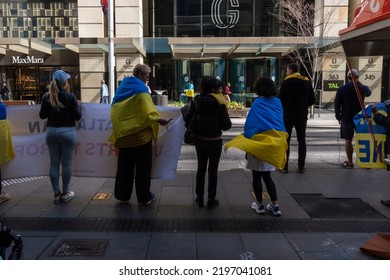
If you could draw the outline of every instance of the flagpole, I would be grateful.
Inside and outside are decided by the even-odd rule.
[[[108,19],[109,51],[108,56],[109,76],[109,88],[110,102],[111,104],[115,93],[115,65],[114,44],[114,1],[116,0],[108,0]]]

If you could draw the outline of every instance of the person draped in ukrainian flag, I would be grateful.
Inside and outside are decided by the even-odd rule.
[[[15,157],[15,155],[12,140],[8,123],[7,118],[6,108],[0,98],[0,147],[1,145],[0,154],[0,164],[2,164],[9,161]],[[0,171],[0,203],[4,202],[10,199],[11,197],[9,194],[2,191],[2,189],[1,168]]]
[[[275,171],[275,167],[279,169],[283,168],[286,162],[287,139],[288,135],[285,130],[283,118],[283,108],[280,99],[276,97],[276,90],[274,82],[269,77],[264,77],[256,80],[254,88],[258,96],[255,100],[248,114],[244,127],[244,133],[235,137],[225,145],[225,150],[234,147],[242,150],[246,152],[247,164],[247,168],[252,170],[253,179],[252,186],[257,200],[251,204],[251,208],[258,214],[265,214],[265,208],[263,204],[262,189],[262,184],[261,180],[263,179],[270,197],[271,201],[266,208],[275,216],[280,216],[281,212],[278,205],[276,188],[271,176],[271,171]]]
[[[135,179],[135,184],[137,199],[140,204],[147,205],[154,201],[156,197],[150,190],[152,162],[152,141],[157,141],[159,124],[164,126],[170,122],[165,119],[161,119],[146,86],[151,70],[149,66],[142,64],[137,64],[133,70],[133,76],[123,79],[114,96],[110,112],[113,130],[112,134],[109,139],[119,150],[118,159],[117,171],[115,183],[115,198],[122,203],[128,203],[131,197],[133,188],[133,182]]]

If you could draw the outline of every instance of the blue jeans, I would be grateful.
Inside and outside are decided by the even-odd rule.
[[[48,146],[50,155],[50,170],[49,174],[54,194],[58,194],[62,192],[59,187],[60,165],[62,169],[62,176],[63,192],[69,191],[69,187],[72,173],[72,161],[73,153],[77,137],[77,135],[75,127],[48,127],[46,134],[46,142]]]

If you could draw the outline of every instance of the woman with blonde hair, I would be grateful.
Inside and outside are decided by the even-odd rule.
[[[49,173],[54,195],[54,203],[66,202],[74,198],[75,193],[69,190],[72,172],[72,160],[73,152],[77,137],[75,126],[75,121],[80,120],[82,114],[80,106],[74,94],[68,91],[69,87],[68,80],[70,79],[70,75],[62,70],[54,72],[49,91],[43,95],[41,107],[39,115],[41,119],[47,119],[47,123],[46,142],[49,148],[50,160],[50,169]],[[59,186],[60,164],[62,169],[62,192]]]

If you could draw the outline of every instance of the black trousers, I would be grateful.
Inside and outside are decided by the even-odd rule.
[[[307,150],[306,145],[306,134],[307,120],[303,121],[295,122],[290,122],[285,120],[285,125],[286,131],[289,135],[287,140],[288,146],[288,148],[286,152],[287,157],[287,161],[286,164],[288,164],[290,149],[290,145],[291,135],[293,127],[295,127],[297,140],[298,142],[298,166],[300,167],[304,167],[305,165],[306,151]]]
[[[271,201],[277,201],[277,197],[276,188],[271,176],[271,172],[269,171],[260,171],[252,170],[253,182],[252,181],[253,188],[256,198],[258,202],[262,203],[263,200],[262,195],[263,190],[262,185],[261,179],[263,179],[264,183],[265,183],[267,191],[270,197]]]
[[[216,192],[218,177],[218,169],[222,148],[222,140],[217,140],[209,141],[199,140],[196,144],[196,149],[198,164],[197,172],[196,177],[196,195],[203,198],[204,194],[205,181],[206,171],[208,171],[208,200],[214,200],[216,196]]]
[[[120,148],[119,150],[117,170],[115,185],[115,198],[122,201],[130,200],[132,193],[134,180],[135,178],[135,184],[137,199],[139,203],[145,203],[151,199],[151,194],[150,190],[151,180],[152,156],[152,141],[149,141],[147,144],[140,146],[128,148]]]

